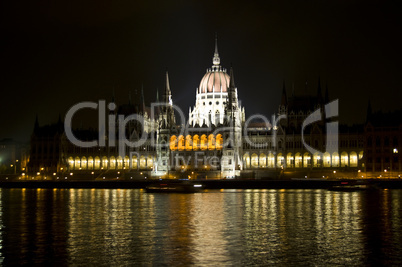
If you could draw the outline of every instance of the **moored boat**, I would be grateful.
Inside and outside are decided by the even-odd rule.
[[[162,193],[160,192],[167,193],[194,193],[202,191],[204,189],[202,184],[189,182],[190,181],[160,181],[159,183],[155,183],[150,185],[146,187],[146,192],[151,193]]]
[[[374,186],[370,186],[369,184],[351,183],[347,182],[340,182],[342,183],[338,185],[334,185],[327,189],[330,191],[340,191],[347,192],[364,191],[370,189],[374,189]]]

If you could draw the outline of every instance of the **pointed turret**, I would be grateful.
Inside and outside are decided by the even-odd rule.
[[[168,72],[166,71],[165,89],[163,97],[163,106],[161,109],[162,115],[164,118],[162,123],[162,127],[165,128],[170,128],[174,127],[175,123],[172,98],[170,87]]]
[[[163,101],[164,103],[172,105],[171,93],[169,80],[168,71],[166,71],[166,77],[165,86],[165,90],[163,98]]]
[[[230,69],[230,74],[229,85],[227,90],[228,94],[227,99],[227,103],[225,109],[225,113],[224,124],[229,125],[235,126],[236,115],[238,111],[238,104],[236,90],[234,79],[234,74],[232,65]]]
[[[286,92],[285,81],[283,81],[283,87],[281,101],[281,105],[283,106],[287,106],[287,96]]]
[[[230,76],[228,92],[228,104],[229,108],[233,108],[233,104],[234,105],[236,100],[235,89],[236,88],[235,86],[234,77],[233,68],[231,65],[230,72]]]
[[[219,66],[220,64],[220,59],[218,51],[217,36],[217,35],[216,33],[215,40],[215,50],[213,58],[213,65],[215,66]]]

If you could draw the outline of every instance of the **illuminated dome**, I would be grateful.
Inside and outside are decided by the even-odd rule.
[[[198,93],[219,93],[223,92],[227,93],[227,89],[229,85],[230,76],[226,73],[226,69],[223,69],[220,65],[220,59],[218,51],[217,42],[217,37],[215,40],[215,52],[213,58],[213,64],[212,68],[208,69],[207,72],[202,79],[200,83],[199,89]]]
[[[208,69],[207,72],[202,79],[200,83],[199,89],[199,93],[223,92],[227,92],[227,89],[229,85],[229,82],[230,78],[225,69],[223,69],[219,66],[215,67],[214,65],[213,69]]]
[[[217,127],[224,124],[227,112],[233,112],[231,113],[235,118],[235,122],[239,125],[245,121],[245,116],[244,109],[241,108],[238,102],[237,93],[237,89],[234,84],[233,75],[232,71],[228,74],[226,70],[220,66],[220,60],[217,43],[217,38],[215,38],[215,52],[212,59],[213,66],[208,69],[202,79],[198,88],[197,87],[195,106],[189,109],[189,124],[195,127],[209,127],[213,125]],[[231,107],[235,109],[227,109],[227,107]]]

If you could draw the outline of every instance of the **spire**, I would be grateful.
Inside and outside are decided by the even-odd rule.
[[[143,83],[141,86],[141,98],[140,102],[141,100],[140,106],[141,104],[141,111],[144,115],[145,113],[145,103],[144,94]]]
[[[175,121],[173,107],[172,99],[169,81],[168,71],[166,71],[165,91],[163,96],[163,100],[162,100],[164,104],[162,108],[161,107],[161,111],[163,114],[163,118],[162,127],[165,128],[170,128],[174,126],[175,125]]]
[[[283,88],[282,92],[281,105],[283,106],[287,106],[287,97],[285,85],[285,81],[283,81]]]
[[[234,75],[233,71],[233,67],[231,65],[230,72],[230,88],[234,90],[235,88]]]
[[[165,90],[164,99],[163,99],[165,103],[172,104],[171,95],[170,85],[169,80],[168,71],[166,71],[166,75]]]
[[[326,84],[325,96],[324,99],[325,103],[329,103],[329,98],[328,85]]]
[[[234,77],[233,68],[231,65],[230,72],[230,78],[228,94],[228,104],[230,108],[233,106],[234,99],[235,95],[234,96],[235,90],[235,86]]]
[[[155,103],[158,104],[159,104],[160,103],[159,98],[159,90],[157,87],[156,92],[156,99]],[[156,111],[155,109],[157,116],[160,114],[160,106],[158,105],[156,107]]]
[[[217,35],[216,33],[215,40],[215,50],[213,58],[213,65],[215,66],[219,66],[220,64],[220,59],[218,51],[217,36]]]
[[[234,79],[233,67],[231,65],[230,70],[230,79],[229,83],[227,100],[227,104],[225,108],[225,113],[224,124],[229,125],[235,126],[235,114],[238,107],[237,104],[236,94],[236,90],[235,86]]]

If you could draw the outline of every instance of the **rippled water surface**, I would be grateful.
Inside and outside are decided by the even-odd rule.
[[[324,190],[232,190],[210,191],[194,194],[151,194],[135,189],[0,189],[0,260],[4,265],[25,264],[95,265],[214,265],[265,265],[269,264],[292,265],[329,265],[336,264],[359,265],[402,265],[402,190],[386,190],[370,192],[331,192]]]

